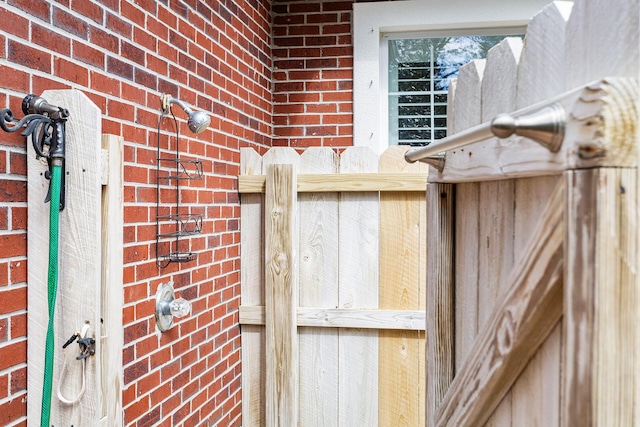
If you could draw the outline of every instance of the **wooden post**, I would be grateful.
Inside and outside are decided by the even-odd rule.
[[[266,186],[265,257],[266,367],[266,427],[287,426],[297,426],[298,396],[298,340],[296,320],[296,311],[298,303],[298,288],[297,265],[294,239],[297,235],[297,215],[296,211],[297,187],[293,165],[268,165],[267,170]]]
[[[123,138],[115,135],[103,135],[102,143],[103,154],[106,154],[103,180],[102,203],[102,258],[101,315],[102,321],[101,346],[101,398],[100,427],[118,427],[123,425],[122,397],[123,383],[122,352],[124,341],[122,322],[122,313],[124,301],[123,282],[123,222],[124,218],[123,199]]]
[[[634,414],[637,410],[638,355],[637,338],[640,304],[636,283],[637,247],[637,178],[635,169],[614,168],[601,168],[567,172],[567,223],[565,247],[564,337],[563,426],[634,425]]]
[[[427,188],[427,214],[428,229],[431,245],[427,253],[427,345],[427,374],[426,426],[435,426],[437,410],[453,379],[455,367],[454,346],[454,253],[454,188],[452,184],[430,184]]]
[[[66,207],[60,214],[59,239],[59,282],[55,313],[55,353],[51,423],[57,426],[99,425],[101,378],[98,370],[101,365],[100,333],[101,293],[101,111],[82,92],[74,90],[45,91],[42,95],[50,104],[67,108],[71,114],[66,126]],[[29,291],[28,296],[28,385],[29,395],[27,411],[29,426],[36,426],[40,418],[46,331],[48,321],[47,298],[47,272],[49,225],[49,204],[44,203],[49,181],[44,178],[47,163],[36,159],[30,140],[28,144],[28,251],[29,255],[28,268]],[[59,383],[63,360],[67,358],[67,368],[62,384],[62,393],[71,399],[81,390],[82,364],[74,359],[78,354],[78,344],[73,344],[62,352],[61,345],[74,333],[80,330],[86,322],[90,325],[89,336],[96,338],[96,353],[86,361],[86,392],[78,404],[70,406],[61,405],[55,394]]]
[[[263,238],[264,224],[264,202],[262,194],[243,194],[241,198],[241,296],[243,306],[264,305],[264,242]],[[265,388],[265,335],[264,326],[252,325],[242,325],[242,381],[243,397],[242,414],[244,424],[254,426],[265,426],[265,409],[264,404]],[[251,148],[242,148],[240,169],[242,174],[248,175],[261,174],[262,170],[262,158]]]

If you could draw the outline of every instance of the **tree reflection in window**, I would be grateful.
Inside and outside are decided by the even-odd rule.
[[[451,79],[457,77],[459,68],[472,60],[485,57],[489,49],[503,40],[507,36],[458,36],[434,38],[418,38],[389,40],[389,72],[388,76],[389,124],[389,138],[390,144],[421,146],[446,136],[447,120],[446,116],[447,94]]]

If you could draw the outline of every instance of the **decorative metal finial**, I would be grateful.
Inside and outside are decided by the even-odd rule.
[[[565,130],[566,115],[564,109],[560,104],[555,103],[533,113],[518,117],[514,117],[508,114],[500,114],[491,121],[490,129],[495,136],[501,138],[506,138],[514,134],[534,140],[552,152],[559,151],[563,141]]]

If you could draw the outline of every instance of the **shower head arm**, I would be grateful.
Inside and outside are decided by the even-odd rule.
[[[184,110],[187,115],[189,115],[193,112],[189,106],[182,101],[167,94],[163,94],[161,98],[162,108],[163,112],[167,112],[170,107],[170,104],[176,104]]]

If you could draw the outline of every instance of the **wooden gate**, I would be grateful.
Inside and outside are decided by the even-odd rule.
[[[490,138],[447,152],[443,172],[431,171],[428,185],[427,236],[437,238],[440,248],[428,251],[427,303],[427,426],[567,426],[640,425],[638,366],[640,303],[638,295],[638,188],[637,184],[638,14],[637,2],[592,0],[577,2],[553,2],[531,20],[524,42],[510,38],[490,51],[486,59],[463,66],[451,97],[450,128],[452,134],[493,119],[498,113],[511,112],[516,116],[552,105],[559,106],[566,114],[563,145],[556,154],[524,137]]]
[[[403,158],[404,149],[396,146],[379,157],[367,149],[353,146],[339,156],[330,148],[309,148],[300,156],[291,148],[273,148],[262,157],[250,149],[242,150],[239,189],[241,194],[242,264],[242,303],[239,320],[242,326],[243,418],[245,426],[360,426],[425,425],[425,263],[427,247],[425,216],[426,165],[406,163]]]

